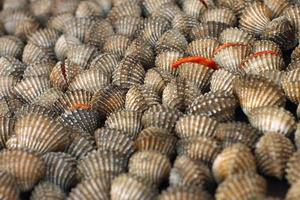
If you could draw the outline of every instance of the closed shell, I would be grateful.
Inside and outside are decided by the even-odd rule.
[[[191,16],[184,14],[178,14],[173,18],[172,22],[172,26],[174,29],[178,29],[183,35],[187,36],[193,27],[197,26],[199,23],[197,19]]]
[[[12,134],[13,136],[14,129],[15,119],[10,117],[2,116],[0,118],[0,147],[2,148],[6,147],[6,143],[8,139],[9,139]]]
[[[28,42],[32,43],[37,46],[39,47],[46,48],[52,48],[56,45],[55,44],[59,37],[59,32],[53,29],[45,28],[46,29],[41,29],[32,34],[28,41]]]
[[[299,163],[300,152],[299,150],[297,151],[291,155],[287,163],[285,171],[286,173],[286,179],[288,180],[289,184],[293,185],[296,184],[299,179],[299,170],[300,172]]]
[[[204,190],[193,187],[170,187],[166,190],[165,190],[159,195],[158,200],[179,200],[183,199],[188,200],[200,200],[198,199],[212,200],[213,198],[209,193]]]
[[[124,2],[119,5],[115,6],[109,11],[107,15],[107,19],[112,23],[113,23],[119,19],[124,17],[129,16],[140,17],[141,13],[141,9],[139,5],[133,2]]]
[[[130,175],[131,174],[133,174],[142,178],[144,178],[148,180],[152,183],[158,184],[158,185],[168,178],[171,168],[171,164],[167,156],[157,152],[145,151],[141,151],[132,155],[129,161],[128,167]]]
[[[247,45],[250,44],[250,45],[255,41],[255,37],[249,33],[241,29],[237,28],[228,28],[221,32],[220,36],[219,37],[220,42],[224,44],[225,43],[239,43]]]
[[[176,75],[176,71],[173,67],[172,69],[172,64],[176,62],[178,60],[184,57],[184,54],[179,52],[173,51],[165,51],[167,52],[163,52],[156,56],[155,65],[158,69],[171,73],[174,75]]]
[[[43,48],[31,43],[27,43],[27,45],[25,45],[24,50],[22,56],[22,61],[28,64],[38,62],[47,62],[51,61],[54,62],[55,60],[55,54],[53,48]]]
[[[300,81],[299,76],[300,72],[300,68],[296,68],[296,69],[286,72],[286,73],[282,81],[282,86],[284,90],[287,97],[293,102],[297,104],[300,103]]]
[[[210,38],[200,38],[202,39],[197,39],[193,41],[190,43],[189,44],[186,50],[186,53],[191,56],[199,56],[211,59],[213,56],[214,50],[220,45],[218,41],[216,39]]]
[[[87,45],[75,45],[77,46],[72,46],[68,49],[67,54],[67,58],[71,61],[78,65],[83,69],[86,69],[87,67],[97,54],[97,50],[95,47]]]
[[[23,42],[17,37],[13,36],[2,36],[1,38],[0,36],[0,41],[2,45],[1,46],[0,51],[0,55],[3,56],[9,56],[19,58],[21,57],[24,46]]]
[[[115,69],[120,61],[120,59],[118,55],[108,53],[104,53],[97,56],[92,60],[89,66],[90,69],[97,69],[101,70],[105,73],[108,74],[112,74]]]
[[[235,74],[223,69],[219,69],[214,72],[211,77],[210,86],[211,91],[215,92],[220,91],[226,92],[229,93],[233,93],[233,82],[236,76]]]
[[[286,16],[291,23],[295,28],[295,31],[298,32],[299,32],[300,25],[300,21],[298,17],[300,12],[300,6],[296,4],[297,5],[292,5],[288,7],[284,10],[283,15]]]
[[[17,77],[21,77],[23,74],[26,68],[27,68],[26,65],[17,59],[13,57],[9,56],[1,56],[0,59],[0,75],[3,76],[7,76],[11,75]]]
[[[223,23],[233,26],[236,24],[237,20],[235,15],[232,10],[225,8],[213,8],[205,11],[200,18],[201,21],[203,22],[207,22],[211,21]]]
[[[260,139],[256,145],[255,154],[257,161],[258,168],[263,174],[281,179],[284,177],[285,171],[286,166],[289,159],[292,155],[295,150],[294,146],[290,140],[282,135],[277,133],[269,133],[271,134],[266,134],[260,138]]]
[[[81,42],[85,41],[85,36],[87,32],[92,26],[95,22],[95,21],[92,17],[74,18],[73,17],[69,20],[64,21],[63,31],[65,35],[69,35],[75,37],[81,41]]]
[[[51,62],[42,62],[32,63],[28,65],[27,66],[24,72],[23,77],[25,78],[35,76],[50,76],[50,74],[55,64],[55,63]]]
[[[77,38],[73,36],[69,35],[64,35],[63,33],[57,40],[54,47],[54,50],[57,58],[62,61],[63,60],[67,57],[67,53],[69,48],[76,45],[81,45],[81,41]]]
[[[296,200],[300,198],[299,190],[300,184],[299,186],[300,182],[299,180],[293,184],[288,191],[286,196],[286,200]]]
[[[158,68],[154,68],[150,69],[146,72],[144,80],[144,84],[149,87],[155,91],[159,94],[161,94],[168,83],[172,80],[173,76],[171,73],[165,72],[161,70]]]
[[[21,83],[18,83],[18,79],[13,76],[0,76],[0,94],[1,97],[11,97],[17,93],[18,95],[18,89],[17,91],[15,87]]]
[[[192,28],[190,34],[189,33],[190,38],[194,40],[197,39],[209,38],[214,39],[218,39],[219,36],[222,31],[227,28],[231,26],[229,25],[224,23],[212,21],[207,21],[209,22],[203,22]]]
[[[50,17],[47,23],[48,27],[51,28],[52,28],[61,32],[64,30],[64,25],[65,25],[67,21],[71,20],[75,17],[70,13],[64,13],[54,16]]]
[[[60,187],[53,183],[49,182],[42,182],[35,186],[30,197],[31,200],[62,200],[66,199],[66,195],[62,189]]]
[[[188,43],[185,37],[176,29],[172,29],[168,31],[167,31],[161,36],[157,42],[156,47],[156,53],[159,54],[160,52],[167,51],[173,51],[184,52],[187,47]]]
[[[2,199],[17,200],[19,199],[19,193],[20,193],[19,189],[16,185],[16,179],[10,174],[4,171],[1,171],[0,174],[0,185],[1,183],[0,190],[0,195]]]
[[[282,14],[285,10],[285,9],[291,5],[291,3],[290,2],[286,0],[281,0],[283,1],[279,0],[263,0],[264,4],[268,6],[268,8],[272,11],[273,15],[274,18],[282,15]]]
[[[207,5],[200,1],[194,0],[185,0],[187,1],[183,1],[183,5],[182,6],[183,12],[187,13],[186,14],[196,18],[197,19],[199,19],[201,15],[202,15],[205,10],[207,10]]]
[[[139,28],[141,23],[142,23],[142,18],[138,17],[131,16],[127,16],[122,18],[121,18],[116,21],[113,25],[113,26],[115,30],[116,34],[123,35],[127,36],[127,37],[131,38],[135,37],[136,32]]]
[[[47,90],[40,96],[34,101],[34,104],[46,107],[46,108],[53,109],[54,104],[58,98],[62,96],[63,94],[63,92],[56,88],[51,88]]]
[[[253,46],[252,51],[254,54],[260,52],[268,51],[279,52],[277,53],[281,54],[281,50],[279,46],[274,42],[270,40],[255,40],[257,41],[253,42]]]

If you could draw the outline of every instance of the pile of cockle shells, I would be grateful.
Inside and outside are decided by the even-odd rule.
[[[300,38],[300,2],[289,0],[78,0],[1,0],[2,8],[0,15],[0,200],[28,199],[35,200],[201,200],[260,200],[277,198],[267,193],[268,177],[288,182],[290,186],[285,200],[300,200],[300,143],[300,124],[296,122],[300,116],[300,46],[297,46]]]

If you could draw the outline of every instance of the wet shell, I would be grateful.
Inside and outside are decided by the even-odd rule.
[[[298,15],[299,17],[300,11],[300,6],[298,5],[293,5],[288,7],[284,10],[283,15],[286,16],[291,23],[294,28],[295,26],[295,32],[299,32],[300,25],[300,21]]]
[[[90,62],[89,68],[92,69],[97,69],[102,70],[104,73],[108,74],[112,74],[116,67],[120,61],[120,59],[118,55],[108,53],[104,53],[97,56]]]
[[[71,61],[78,65],[83,69],[87,68],[87,67],[94,58],[98,53],[96,48],[88,45],[78,45],[76,46],[71,46],[67,52],[67,58]]]
[[[183,2],[182,8],[183,12],[184,12],[188,15],[193,17],[197,19],[199,19],[203,12],[207,10],[207,5],[202,2],[203,1],[193,0],[187,0]]]
[[[69,140],[69,135],[66,129],[58,122],[50,118],[51,117],[41,115],[37,113],[33,113],[31,114],[25,115],[16,120],[15,127],[15,131],[17,143],[19,147],[31,150],[38,152],[43,153],[50,151],[61,150],[68,144]]]
[[[92,26],[95,22],[95,20],[91,17],[85,17],[83,18],[72,18],[69,20],[64,21],[63,31],[65,35],[76,37],[78,39],[82,42],[86,41],[85,40],[85,37],[87,32]]]
[[[125,53],[125,52],[128,47],[130,43],[130,39],[128,37],[121,35],[113,35],[108,38],[107,39],[105,43],[104,42],[103,51],[106,53],[110,53],[115,54],[121,57],[123,57]]]
[[[184,63],[179,66],[178,73],[179,77],[180,77],[189,82],[190,82],[196,86],[201,91],[205,91],[207,88],[210,82],[210,79],[214,71],[214,70],[204,65],[195,63]]]
[[[10,174],[6,172],[2,171],[0,173],[0,185],[1,183],[0,190],[0,195],[2,199],[17,200],[19,199],[19,188],[16,187],[16,179]]]
[[[83,90],[75,90],[71,91],[68,91],[62,95],[60,97],[55,103],[55,106],[56,110],[61,111],[71,111],[75,109],[84,108],[89,109],[91,106],[91,100],[93,96],[94,95],[90,92]]]
[[[209,193],[201,189],[200,190],[197,188],[191,187],[169,187],[168,189],[163,191],[158,198],[158,200],[179,200],[183,199],[188,200],[200,200],[198,199],[212,200],[213,198]]]
[[[30,197],[31,200],[62,200],[66,199],[66,195],[62,189],[58,186],[50,182],[42,182],[35,186]]]
[[[53,68],[50,75],[50,80],[52,85],[64,91],[65,90],[66,90],[72,80],[82,71],[83,71],[79,65],[75,63],[68,59],[66,60],[57,62],[56,64]]]
[[[93,178],[85,180],[80,183],[74,188],[73,188],[69,194],[68,200],[100,200],[98,199],[105,200],[109,200],[110,198],[110,189],[111,181],[104,176],[103,177]]]
[[[124,132],[132,137],[136,137],[142,128],[141,119],[142,116],[140,112],[134,111],[129,111],[123,110],[111,114],[107,119],[105,122],[105,126],[109,127],[110,128],[119,130]]]
[[[213,53],[215,49],[219,46],[219,42],[215,39],[205,38],[201,39],[198,39],[191,42],[186,49],[186,53],[191,56],[199,56],[207,58],[213,58]]]
[[[0,76],[0,97],[9,97],[13,96],[16,92],[15,86],[18,85],[18,79],[12,76]]]
[[[52,70],[55,64],[55,63],[51,62],[42,62],[32,63],[28,65],[27,66],[24,72],[23,77],[25,78],[35,76],[47,76],[49,77]]]
[[[262,38],[268,39],[275,42],[284,50],[288,50],[294,48],[297,44],[296,36],[294,27],[292,25],[288,20],[286,17],[282,16],[272,20],[265,28],[262,34]]]
[[[260,138],[260,139],[256,145],[255,154],[257,160],[258,168],[263,174],[281,179],[284,177],[286,165],[289,159],[292,155],[295,150],[293,143],[289,139],[285,137],[281,134],[275,133],[269,133],[271,134],[266,134]]]
[[[46,107],[46,108],[53,109],[54,104],[58,98],[60,98],[64,93],[56,88],[51,88],[47,90],[33,102],[34,104]]]
[[[212,170],[215,178],[218,182],[221,182],[232,176],[232,175],[250,172],[256,172],[256,163],[254,155],[251,152],[250,147],[249,149],[246,145],[240,144],[235,144],[233,145],[228,147],[223,150],[216,158],[213,164]]]
[[[182,53],[186,50],[188,43],[185,37],[181,34],[179,30],[175,29],[171,29],[171,30],[165,32],[159,39],[156,44],[156,54],[158,54],[164,51],[177,51]]]
[[[31,43],[27,43],[27,44],[24,48],[23,54],[22,57],[22,61],[26,63],[27,64],[39,62],[44,62],[55,61],[55,54],[52,48],[45,48],[39,47]]]
[[[18,96],[22,98],[25,102],[30,103],[32,102],[44,92],[49,89],[50,89],[51,85],[49,80],[48,77],[44,77],[29,77],[25,79],[24,79],[15,86],[15,89]]]
[[[218,92],[214,93],[212,92],[208,92],[210,93],[207,93],[202,96],[197,97],[189,107],[188,109],[188,113],[191,114],[195,114],[202,115],[214,118],[218,120],[219,121],[225,121],[233,119],[235,114],[235,109],[237,108],[238,104],[237,100],[233,95],[226,93],[222,92]]]
[[[289,136],[291,133],[296,127],[295,119],[293,115],[289,111],[284,109],[285,108],[279,107],[274,106],[272,107],[259,107],[254,109],[249,113],[248,118],[252,126],[264,133],[279,133],[284,135]]]
[[[150,200],[154,199],[158,196],[158,192],[157,189],[146,180],[133,175],[127,174],[123,174],[113,180],[111,187],[111,199],[114,200],[142,200],[140,199],[146,200]]]
[[[300,72],[300,68],[296,68],[296,69],[286,72],[286,73],[282,81],[282,86],[287,97],[293,102],[297,104],[299,104],[300,100],[300,81],[299,77]]]
[[[74,47],[76,45],[81,45],[81,41],[77,38],[73,36],[69,35],[64,35],[63,33],[57,40],[55,44],[54,50],[57,58],[60,60],[64,60],[67,56],[67,51],[68,53],[69,48]]]
[[[142,112],[146,110],[150,107],[152,106],[160,103],[160,98],[158,94],[153,90],[149,87],[147,85],[137,86],[133,85],[128,91],[126,95],[125,108],[128,110],[138,111],[142,111]]]
[[[92,109],[96,109],[100,114],[105,116],[117,111],[123,109],[125,105],[125,92],[119,87],[114,85],[110,85],[101,89],[95,93],[92,99]]]
[[[290,1],[284,0],[263,0],[264,4],[272,11],[273,15],[274,18],[280,16],[281,16],[285,9],[291,5]]]
[[[70,13],[63,13],[55,16],[53,16],[49,18],[47,23],[47,27],[52,28],[61,32],[63,32],[64,28],[65,25],[67,21],[71,22],[70,20],[74,19],[74,16]]]
[[[138,17],[131,16],[127,16],[122,18],[121,18],[116,21],[113,25],[114,29],[116,33],[116,34],[121,35],[127,36],[129,38],[134,38],[136,33],[138,30],[142,22],[142,18]]]
[[[167,129],[168,131],[172,131],[175,126],[176,122],[179,118],[181,115],[181,114],[178,110],[169,108],[161,105],[156,105],[149,108],[149,109],[145,111],[142,117],[142,123],[145,129],[146,128],[152,126],[156,127],[161,128]]]
[[[289,184],[293,185],[296,184],[300,177],[299,176],[299,170],[300,172],[299,165],[300,167],[299,163],[300,159],[299,160],[300,155],[299,150],[292,154],[287,163],[286,168],[286,179],[288,180]]]
[[[67,127],[70,127],[71,129],[85,132],[92,133],[96,130],[100,123],[100,118],[98,112],[84,108],[78,108],[80,109],[75,109],[70,111],[66,111],[60,116],[58,120]]]
[[[94,138],[91,136],[87,134],[79,133],[73,133],[72,136],[73,137],[72,140],[69,145],[65,148],[65,152],[71,155],[77,159],[81,159],[87,155],[88,153],[94,151],[92,150],[96,150],[96,148],[94,144]]]
[[[230,72],[223,69],[218,69],[220,70],[217,70],[212,74],[210,84],[210,88],[212,92],[216,92],[221,91],[229,93],[233,93],[233,82],[236,76],[236,75]]]
[[[127,165],[127,159],[122,156],[122,155],[112,151],[103,150],[99,150],[97,151],[93,151],[88,154],[82,159],[79,161],[77,166],[78,172],[79,177],[83,180],[100,177],[104,175],[108,177],[111,180],[120,174],[124,172]]]
[[[167,156],[157,152],[145,151],[141,151],[132,155],[129,161],[128,167],[129,171],[129,173],[140,177],[148,180],[152,183],[158,184],[158,185],[168,178],[171,168],[171,164]]]
[[[271,81],[261,77],[250,75],[244,76],[236,77],[233,84],[234,90],[239,100],[241,106],[243,110],[246,114],[252,109],[257,107],[268,106],[281,106],[285,104],[285,99],[283,90],[277,85]]]
[[[214,135],[215,130],[218,125],[217,121],[211,118],[205,116],[195,115],[188,115],[184,117],[182,117],[176,122],[176,126],[175,130],[178,137],[182,139],[195,137],[199,136],[208,137],[213,137]]]
[[[144,80],[145,85],[150,88],[157,92],[159,94],[161,94],[166,86],[172,79],[173,78],[172,74],[163,71],[158,68],[151,68],[146,72]]]
[[[0,50],[0,55],[3,56],[9,56],[18,58],[21,57],[24,46],[23,42],[17,37],[13,36],[3,36],[1,37],[0,38],[1,47]]]
[[[212,8],[214,9],[209,9],[207,10],[202,14],[200,18],[201,22],[208,22],[210,21],[223,23],[227,24],[231,26],[233,26],[237,23],[237,19],[235,15],[232,10],[225,8]]]
[[[0,59],[0,76],[9,76],[11,75],[16,77],[20,77],[22,76],[24,72],[27,67],[26,65],[17,59],[13,57],[9,56],[1,56]]]
[[[299,180],[293,184],[288,191],[286,196],[285,199],[288,200],[296,200],[300,198],[299,190],[300,184],[299,186],[300,182]]]
[[[198,188],[209,185],[213,180],[209,167],[205,165],[205,164],[201,162],[195,161],[188,157],[183,155],[184,156],[177,156],[172,169],[170,173],[169,181],[171,186],[181,186],[179,187],[186,186],[191,188],[194,186]]]
[[[108,21],[104,20],[97,20],[88,30],[85,35],[85,40],[84,42],[90,45],[96,46],[98,49],[102,48],[105,42],[109,37],[110,36],[114,34],[114,31],[112,26]]]
[[[165,51],[167,52],[163,52],[157,55],[155,61],[155,66],[160,70],[171,73],[174,75],[176,75],[176,69],[172,68],[172,64],[176,62],[178,60],[184,57],[184,54],[176,51]]]
[[[190,33],[189,35],[192,40],[201,39],[205,38],[218,39],[219,36],[222,31],[231,26],[229,25],[224,23],[212,21],[207,21],[209,22],[203,22],[196,26],[192,28]]]
[[[216,139],[220,141],[223,145],[225,147],[230,146],[237,143],[241,143],[246,145],[250,148],[252,149],[254,148],[257,141],[261,135],[261,134],[258,130],[254,128],[249,124],[241,122],[229,122],[227,123],[220,123],[216,129],[215,131],[215,135]]]
[[[101,128],[96,130],[94,135],[96,144],[98,150],[105,150],[114,151],[125,156],[129,158],[131,155],[135,150],[134,141],[132,137],[124,132],[113,129],[107,128]]]
[[[112,23],[116,22],[117,20],[122,18],[128,16],[140,17],[141,13],[141,9],[139,5],[133,2],[124,2],[119,5],[115,6],[109,11],[107,15],[107,19]]]
[[[42,159],[38,156],[24,151],[16,150],[3,150],[0,154],[0,170],[6,172],[10,174],[16,179],[16,183],[22,192],[23,191],[27,191],[31,189],[39,180],[41,180],[44,175],[45,169],[45,165]]]
[[[251,200],[249,199],[265,199],[265,196],[267,192],[267,184],[266,180],[262,177],[255,173],[247,173],[243,174],[237,174],[232,176],[228,178],[222,183],[218,186],[215,196],[217,200],[239,199]]]
[[[19,119],[25,116],[32,114],[43,116],[53,119],[57,117],[57,113],[55,111],[51,110],[50,109],[39,105],[34,105],[36,104],[29,105],[25,104],[16,110],[14,114],[16,114],[13,116],[17,119]]]
[[[191,16],[190,16],[183,14],[178,14],[173,18],[172,22],[172,26],[174,29],[178,29],[183,35],[188,36],[188,35],[192,28],[198,25],[199,23],[197,19]]]
[[[253,42],[253,46],[252,51],[254,54],[260,52],[268,51],[279,52],[277,53],[281,54],[281,50],[279,46],[274,42],[270,40],[257,40]]]
[[[152,13],[156,10],[161,6],[164,4],[170,3],[174,3],[176,1],[172,0],[144,0],[142,4],[144,9],[145,9],[146,16],[147,15],[148,15]]]
[[[215,140],[214,139],[200,136],[196,136],[198,137],[183,139],[179,140],[177,144],[177,151],[178,155],[184,155],[189,157],[194,160],[201,161],[207,164],[212,164],[221,150],[219,143]]]
[[[177,4],[170,2],[171,3],[166,3],[162,5],[154,11],[151,15],[152,16],[160,17],[165,19],[170,22],[172,21],[174,17],[182,12]]]
[[[112,78],[112,83],[116,85],[120,86],[125,89],[127,89],[134,85],[138,85],[142,84],[144,79],[145,73],[145,71],[143,67],[137,58],[133,56],[126,56],[116,67],[116,68],[113,73]]]
[[[82,89],[93,93],[108,85],[110,82],[110,76],[104,73],[100,70],[94,69],[88,69],[90,70],[86,70],[76,76],[75,77],[70,83],[69,87],[67,88],[70,90],[77,90]]]
[[[219,41],[224,44],[225,43],[239,43],[247,45],[249,44],[252,45],[252,44],[255,40],[255,37],[249,33],[241,29],[237,28],[230,28],[223,30],[219,37]]]
[[[268,23],[270,22],[273,15],[272,11],[264,4],[260,2],[256,2],[249,5],[249,6],[245,8],[241,16],[240,15],[239,26],[240,28],[247,31],[257,35],[260,35],[263,31]]]
[[[46,28],[47,29],[41,29],[32,34],[28,41],[29,42],[39,47],[46,48],[52,48],[56,45],[55,44],[59,37],[59,32],[54,29],[50,29]]]
[[[8,139],[9,139],[11,135],[13,135],[15,120],[14,118],[3,116],[1,116],[0,119],[0,147],[2,148],[6,147],[6,143]]]
[[[175,153],[175,147],[177,139],[176,137],[167,130],[162,128],[153,127],[149,127],[144,129],[139,133],[139,134],[135,142],[136,149],[139,151],[152,151],[161,153],[170,157],[171,156]]]
[[[243,73],[244,69],[240,66],[245,58],[250,55],[251,51],[251,47],[248,45],[246,45],[238,43],[226,43],[224,44],[214,51],[214,58],[217,63],[220,67],[233,73]]]
[[[46,171],[45,175],[43,179],[44,181],[48,181],[60,186],[60,188],[66,191],[72,187],[76,184],[76,159],[74,158],[70,155],[65,153],[59,152],[52,152],[44,154],[42,158],[44,162],[46,167]]]

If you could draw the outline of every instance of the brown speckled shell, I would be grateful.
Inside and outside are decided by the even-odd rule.
[[[65,193],[60,187],[53,183],[49,182],[40,182],[39,184],[34,187],[34,189],[31,194],[30,199],[33,200],[62,200],[66,199],[66,195]]]

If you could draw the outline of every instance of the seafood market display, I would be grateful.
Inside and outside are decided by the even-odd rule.
[[[7,200],[234,200],[300,199],[300,4],[300,0],[0,0],[0,200]],[[279,189],[271,189],[275,182]]]

